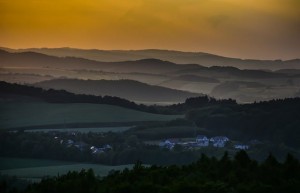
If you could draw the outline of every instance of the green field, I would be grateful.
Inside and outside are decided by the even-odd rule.
[[[38,180],[46,176],[55,176],[65,174],[70,171],[80,171],[84,168],[86,170],[92,168],[96,175],[100,176],[104,176],[108,174],[112,170],[122,170],[126,168],[132,169],[133,165],[108,166],[104,165],[92,164],[87,164],[67,162],[51,160],[35,159],[4,158],[0,158],[0,174],[4,175],[15,176],[18,178],[27,179],[34,179]]]
[[[129,169],[133,167],[133,165],[108,166],[104,165],[90,164],[74,164],[72,165],[67,165],[51,166],[37,167],[27,168],[23,168],[4,170],[0,170],[0,174],[4,175],[15,176],[18,178],[27,179],[40,179],[47,176],[53,176],[62,175],[67,173],[70,171],[80,171],[83,169],[87,170],[91,168],[92,170],[93,168],[94,173],[99,176],[104,176],[108,174],[111,170],[122,170],[126,168],[130,168]]]
[[[72,128],[54,129],[35,129],[25,130],[25,132],[49,132],[53,131],[64,132],[74,132],[87,133],[91,132],[92,133],[112,132],[123,132],[133,127],[99,127],[97,128]]]
[[[177,115],[163,115],[147,113],[115,106],[110,105],[98,104],[76,103],[63,104],[57,103],[45,103],[41,102],[23,103],[8,103],[0,102],[0,128],[5,129],[10,128],[34,126],[45,125],[65,124],[78,123],[90,123],[113,122],[126,122],[149,121],[166,121],[178,118],[183,116]]]
[[[3,170],[14,169],[23,168],[40,167],[47,166],[51,166],[68,165],[75,164],[75,162],[59,161],[55,160],[37,159],[18,158],[14,158],[0,157],[0,171]]]

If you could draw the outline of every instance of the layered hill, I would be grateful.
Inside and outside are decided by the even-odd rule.
[[[81,58],[73,57],[61,57],[51,56],[39,53],[33,52],[27,52],[13,53],[2,50],[0,50],[0,66],[3,67],[26,68],[54,68],[74,70],[83,70],[87,69],[92,70],[98,70],[112,72],[136,72],[159,73],[165,73],[187,68],[195,67],[198,65],[179,65],[171,62],[154,59],[145,59],[133,61],[115,62],[102,62]]]
[[[197,64],[205,66],[231,66],[236,67],[242,69],[265,69],[274,70],[290,68],[293,69],[300,69],[300,59],[288,60],[284,61],[280,60],[260,60],[246,59],[232,58],[215,55],[207,53],[199,52],[186,52],[167,50],[148,49],[146,50],[98,50],[94,49],[90,50],[79,49],[69,48],[39,48],[21,49],[17,50],[4,48],[2,48],[14,52],[19,52],[30,51],[50,55],[64,57],[68,56],[84,58],[92,60],[100,61],[113,62],[119,61],[138,60],[150,58],[154,58],[168,61],[180,64]]]
[[[147,103],[160,102],[173,103],[184,102],[186,98],[200,96],[199,94],[183,91],[156,86],[150,85],[136,81],[130,80],[89,80],[67,79],[52,79],[54,80],[42,81],[33,85],[43,88],[50,89],[48,88],[57,89],[61,89],[78,94],[84,94],[99,95],[104,96],[106,95],[111,96],[115,96],[123,98],[137,102]]]
[[[79,70],[86,71],[86,70],[99,72],[101,71],[119,73],[136,73],[157,74],[169,75],[173,76],[182,75],[199,75],[204,77],[225,78],[229,77],[238,78],[278,78],[287,77],[285,70],[274,72],[262,70],[242,70],[232,66],[228,66],[222,67],[218,66],[206,67],[195,64],[189,64],[181,65],[167,61],[156,59],[150,59],[152,58],[137,60],[118,62],[101,62],[83,58],[69,57],[59,57],[51,56],[34,52],[26,52],[14,53],[0,50],[0,66],[6,68],[40,68],[74,70]]]
[[[151,95],[156,97],[149,102],[162,102],[175,103],[182,102],[183,98],[195,96],[195,93],[202,94],[206,94],[218,98],[232,98],[240,102],[245,103],[290,97],[299,96],[300,82],[299,70],[295,69],[288,69],[288,66],[281,70],[273,71],[269,70],[241,69],[230,66],[214,66],[208,67],[195,64],[178,64],[157,59],[145,59],[128,61],[118,62],[103,62],[81,58],[65,56],[61,57],[51,56],[39,53],[31,52],[9,52],[2,50],[0,53],[0,80],[15,83],[21,83],[34,84],[43,81],[56,79],[109,80],[133,80],[154,86],[158,86],[176,90],[182,90],[181,94],[178,92],[164,95],[164,91],[154,92],[150,92],[142,90],[143,92],[131,91],[138,96],[129,96],[122,93],[115,94],[111,92],[107,93],[115,96],[119,96],[139,102],[148,102]],[[98,94],[107,94],[105,93],[95,92],[94,86],[87,93]],[[136,82],[130,82],[136,88],[140,89]],[[259,87],[251,85],[254,83],[260,85]],[[116,85],[112,85],[116,91]],[[166,102],[166,96],[170,99]],[[152,86],[149,90],[154,91]]]

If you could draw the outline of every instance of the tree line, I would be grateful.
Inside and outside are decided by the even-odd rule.
[[[290,155],[288,155],[283,163],[280,163],[270,154],[264,162],[260,164],[253,160],[251,160],[245,151],[240,151],[231,159],[226,152],[220,160],[213,157],[210,158],[203,154],[199,160],[191,164],[180,166],[176,165],[166,166],[143,166],[141,162],[137,162],[132,170],[126,169],[122,171],[113,171],[107,176],[102,178],[95,176],[92,170],[83,170],[80,172],[70,172],[66,175],[43,179],[40,183],[36,183],[29,186],[22,192],[27,193],[62,193],[66,192],[81,193],[150,193],[156,192],[161,193],[175,193],[196,192],[219,193],[294,193],[299,191],[300,187],[300,166],[299,161]],[[4,189],[2,192],[9,192]]]

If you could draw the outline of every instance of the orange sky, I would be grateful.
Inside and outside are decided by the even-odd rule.
[[[65,47],[111,49],[143,49],[152,48],[191,51],[202,51],[227,56],[246,58],[273,59],[279,59],[300,58],[300,0],[0,0],[0,46],[14,48],[43,47]]]

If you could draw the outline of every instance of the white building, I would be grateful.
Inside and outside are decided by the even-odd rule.
[[[225,136],[215,136],[217,137],[212,137],[210,140],[210,142],[212,142],[214,147],[225,147],[226,144],[229,140],[230,139]]]
[[[249,149],[249,145],[239,144],[237,144],[235,145],[234,146],[235,149],[245,150]]]
[[[176,143],[169,141],[171,140],[166,140],[162,142],[158,145],[162,148],[166,148],[170,150],[174,148],[175,144]]]
[[[196,142],[198,146],[200,146],[204,147],[209,146],[209,140],[206,136],[202,135],[198,135],[196,139]]]

